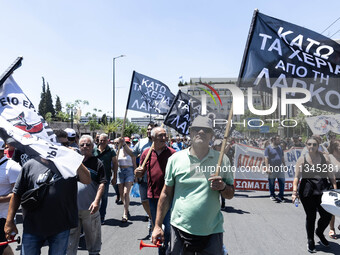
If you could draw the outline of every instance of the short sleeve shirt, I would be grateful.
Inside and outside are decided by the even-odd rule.
[[[105,169],[103,163],[97,158],[93,156],[82,163],[86,166],[90,173],[92,181],[90,184],[85,184],[78,182],[78,209],[81,210],[88,210],[91,204],[95,199],[99,185],[102,183],[106,183],[107,181],[105,173]]]
[[[12,185],[15,183],[18,176],[21,170],[21,166],[16,162],[7,158],[5,155],[4,157],[0,159],[0,196],[3,196],[7,195],[12,192]],[[7,217],[9,202],[3,202],[5,203],[0,203],[0,218],[5,218]]]
[[[78,222],[77,195],[77,177],[73,177],[66,179],[62,178],[50,185],[42,203],[40,207],[32,211],[25,210],[23,207],[23,225],[24,233],[28,233],[45,237],[53,235],[72,228],[76,227]],[[57,173],[54,175],[52,180],[61,176],[54,164],[49,160],[47,164],[43,164],[39,158],[32,158],[23,167],[14,186],[13,192],[20,197],[28,190],[37,187],[36,180],[49,169],[54,169]]]
[[[116,156],[114,149],[108,146],[107,146],[103,152],[101,153],[98,148],[94,148],[93,155],[102,161],[103,165],[104,164],[107,180],[110,180],[110,178],[112,175],[111,168],[112,158]]]
[[[185,232],[195,235],[208,235],[223,232],[223,216],[220,211],[220,201],[219,203],[220,192],[212,190],[210,186],[209,178],[216,168],[219,156],[219,152],[210,149],[206,157],[201,160],[190,154],[189,148],[172,155],[168,160],[165,177],[165,185],[170,186],[174,186],[174,191],[173,204],[171,214],[171,224]],[[226,184],[233,185],[234,179],[232,169],[230,166],[229,159],[224,155],[221,167],[220,175]]]
[[[273,145],[270,145],[265,148],[265,157],[269,158],[268,159],[268,162],[270,166],[279,166],[282,164],[283,160],[283,156],[284,156],[282,148],[280,146],[274,147],[271,146]]]
[[[147,189],[147,197],[150,198],[159,198],[161,192],[164,185],[164,181],[165,171],[168,160],[169,157],[176,152],[174,149],[167,147],[158,155],[155,150],[152,150],[150,157],[146,163],[147,173],[148,180],[147,183],[148,188]],[[141,163],[143,163],[150,148],[145,150],[142,154],[141,159]]]

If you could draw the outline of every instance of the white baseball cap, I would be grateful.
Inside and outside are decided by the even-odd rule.
[[[76,133],[75,130],[70,128],[67,128],[63,131],[67,132],[67,134],[69,138],[73,138],[76,137]]]
[[[4,140],[0,138],[0,151],[5,150],[5,142],[3,141]]]

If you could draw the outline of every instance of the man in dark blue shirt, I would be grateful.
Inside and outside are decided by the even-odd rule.
[[[265,160],[266,170],[268,174],[268,179],[270,195],[270,199],[273,201],[284,202],[285,175],[284,168],[285,163],[284,158],[284,154],[282,149],[280,145],[280,137],[275,135],[272,139],[272,144],[271,144],[265,148]],[[278,179],[279,187],[279,194],[277,199],[275,193],[275,181],[276,177]]]

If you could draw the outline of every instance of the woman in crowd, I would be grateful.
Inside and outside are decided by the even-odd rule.
[[[315,252],[314,232],[315,228],[316,214],[317,210],[320,215],[315,233],[319,237],[321,245],[328,246],[329,244],[323,233],[330,221],[332,216],[321,207],[321,199],[323,191],[329,188],[329,183],[327,178],[329,178],[334,188],[336,189],[336,183],[332,169],[327,168],[330,164],[328,158],[318,150],[320,144],[320,140],[312,136],[312,137],[308,139],[306,144],[308,152],[300,157],[296,163],[295,172],[295,176],[293,184],[293,189],[292,200],[294,204],[296,199],[300,198],[306,215],[306,228],[308,241],[307,248],[309,252]],[[299,187],[299,191],[298,188],[299,178],[302,178]],[[321,167],[323,171],[319,171]]]
[[[134,181],[134,169],[137,168],[136,163],[136,158],[132,157],[125,153],[124,148],[121,148],[119,152],[118,159],[118,164],[119,166],[117,184],[118,182],[119,192],[124,205],[124,211],[122,219],[122,222],[127,222],[129,215],[130,191]],[[125,142],[124,146],[130,146],[130,139],[127,137],[125,137]]]
[[[328,148],[329,150],[330,155],[329,156],[331,164],[332,164],[337,183],[337,187],[340,188],[340,144],[340,140],[331,140],[330,145]],[[330,221],[330,226],[329,237],[334,239],[338,239],[337,238],[335,231],[335,216],[332,216],[331,223]],[[340,229],[340,224],[338,227],[339,231]]]

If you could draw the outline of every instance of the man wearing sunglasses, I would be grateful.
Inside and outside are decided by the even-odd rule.
[[[80,231],[82,227],[85,234],[86,247],[90,254],[99,254],[101,249],[101,220],[99,211],[101,199],[104,192],[106,182],[107,182],[104,165],[97,157],[93,156],[94,139],[88,135],[83,135],[79,141],[79,146],[81,154],[84,156],[83,163],[88,169],[90,171],[92,183],[87,184],[78,183],[78,197],[77,201],[78,207],[78,217],[79,215],[78,227],[70,230],[69,245],[67,251],[67,255],[76,255],[80,236]]]
[[[220,193],[225,199],[230,199],[234,196],[233,175],[228,158],[224,154],[220,170],[220,175],[216,176],[215,172],[219,157],[219,153],[208,146],[214,135],[211,119],[205,116],[198,116],[194,120],[190,129],[191,147],[175,153],[168,160],[165,176],[165,183],[160,196],[157,209],[157,213],[154,230],[152,236],[152,242],[155,243],[159,241],[164,242],[164,233],[162,229],[162,223],[166,214],[172,203],[171,220],[171,237],[170,246],[171,254],[193,254],[197,252],[200,254],[213,254],[220,255],[224,254],[223,243],[223,216],[220,210],[220,203],[219,199]]]

